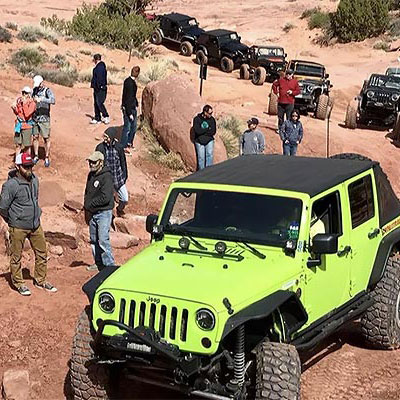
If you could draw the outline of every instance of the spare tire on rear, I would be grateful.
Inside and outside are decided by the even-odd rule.
[[[270,115],[277,115],[278,113],[278,97],[272,90],[269,96],[268,113]]]
[[[315,111],[315,116],[316,118],[321,120],[325,120],[327,116],[329,105],[329,96],[325,95],[326,94],[321,94],[318,99],[317,107]]]
[[[350,129],[355,129],[357,126],[357,109],[355,108],[353,103],[349,103],[347,107],[345,119],[345,126]]]

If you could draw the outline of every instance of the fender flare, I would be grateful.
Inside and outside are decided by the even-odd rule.
[[[200,50],[203,51],[206,56],[208,56],[208,52],[206,47],[203,45],[199,45],[198,47],[197,45],[196,52]]]
[[[112,274],[120,267],[116,266],[110,266],[104,268],[100,271],[82,286],[82,290],[87,296],[90,304],[92,305],[94,298],[96,292],[99,286]]]
[[[306,310],[296,294],[290,291],[278,290],[278,291],[252,304],[233,315],[228,319],[225,325],[221,339],[222,340],[230,333],[239,326],[251,320],[260,320],[266,318],[273,312],[279,308],[286,325],[288,334],[290,335],[296,331],[307,322],[308,318]]]
[[[191,43],[193,46],[195,43],[195,39],[193,37],[189,36],[182,36],[180,40],[181,43],[185,41],[187,41]]]
[[[163,39],[165,38],[165,36],[162,29],[159,27],[155,30],[158,31],[160,33]]]

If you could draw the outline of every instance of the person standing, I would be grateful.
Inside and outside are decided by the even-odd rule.
[[[38,203],[39,187],[39,182],[36,176],[32,173],[33,161],[31,155],[25,152],[17,155],[15,160],[16,170],[10,172],[8,180],[3,184],[0,197],[0,213],[9,226],[10,249],[10,261],[11,281],[13,285],[21,295],[26,296],[32,295],[30,291],[26,285],[23,278],[21,262],[25,239],[28,239],[35,255],[34,284],[35,287],[51,292],[56,292],[57,290],[53,285],[46,281],[47,273],[47,248],[44,233],[40,223],[41,210]]]
[[[95,115],[91,122],[93,124],[98,124],[102,122],[108,125],[110,121],[108,112],[104,104],[107,96],[107,71],[105,63],[101,59],[101,55],[96,53],[93,57],[93,61],[95,64],[93,71],[91,82],[91,88],[93,88],[94,104],[94,109]]]
[[[289,120],[284,121],[280,129],[280,135],[283,145],[283,155],[294,156],[296,155],[298,146],[301,142],[303,137],[303,128],[298,111],[294,110],[291,115]]]
[[[30,154],[31,150],[33,126],[34,125],[33,116],[36,109],[36,104],[31,96],[31,87],[25,86],[22,90],[22,94],[11,107],[16,117],[14,132],[14,142],[16,146],[16,156],[24,150]]]
[[[278,95],[278,133],[284,121],[286,115],[286,120],[288,120],[294,108],[295,98],[301,91],[297,80],[293,76],[295,71],[288,69],[285,74],[285,76],[278,79],[273,82],[272,89],[275,94]]]
[[[194,140],[197,158],[197,169],[200,170],[213,164],[214,138],[216,131],[216,122],[213,116],[213,108],[209,105],[205,105],[203,108],[202,113],[200,113],[193,119]]]
[[[44,163],[45,167],[49,167],[50,165],[50,107],[55,104],[55,97],[51,89],[45,86],[43,81],[43,77],[37,74],[33,79],[33,98],[36,103],[36,110],[33,117],[35,123],[33,127],[33,142],[34,158],[33,160],[35,164],[39,161],[39,133],[42,137],[45,144],[45,161]]]
[[[121,139],[121,144],[128,154],[130,154],[126,148],[130,147],[134,148],[133,143],[135,135],[137,128],[137,109],[138,105],[137,94],[137,88],[136,79],[140,73],[140,66],[135,66],[131,69],[131,73],[129,77],[125,79],[123,86],[122,99],[121,109],[122,109],[124,125],[123,127]]]
[[[247,121],[248,128],[241,136],[239,140],[239,155],[261,154],[264,152],[265,144],[265,140],[263,134],[257,129],[259,122],[257,118],[252,118]]]
[[[113,253],[110,240],[110,228],[112,220],[112,211],[114,207],[114,201],[113,178],[109,167],[104,165],[104,156],[100,151],[95,151],[87,159],[90,171],[87,179],[84,197],[84,205],[86,220],[89,225],[90,242],[95,263],[87,267],[87,270],[94,271],[110,266],[114,266],[115,264]]]
[[[101,152],[104,157],[105,165],[108,166],[112,173],[114,189],[118,196],[119,203],[116,209],[118,217],[124,216],[124,209],[129,199],[129,195],[127,190],[126,183],[128,177],[128,173],[125,153],[123,146],[116,141],[116,130],[113,126],[106,129],[103,135],[103,142],[97,145],[95,150]]]

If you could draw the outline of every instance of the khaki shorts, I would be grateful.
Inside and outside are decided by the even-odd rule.
[[[49,138],[50,136],[50,122],[48,121],[44,122],[36,122],[33,128],[33,136],[39,136],[39,134],[45,139]]]
[[[28,129],[21,129],[21,131],[19,134],[15,134],[14,139],[14,143],[21,146],[22,145],[23,147],[27,147],[31,146],[32,142],[32,128]]]

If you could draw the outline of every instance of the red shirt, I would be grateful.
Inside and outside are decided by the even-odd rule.
[[[297,96],[301,91],[298,82],[295,78],[289,80],[285,77],[277,79],[273,82],[272,89],[274,93],[278,95],[278,103],[287,104],[294,104],[295,100],[295,96]],[[293,93],[289,94],[286,92],[290,89]]]

